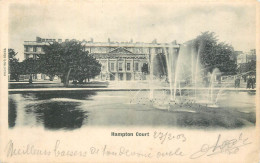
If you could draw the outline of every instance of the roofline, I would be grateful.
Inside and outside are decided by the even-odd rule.
[[[83,43],[85,42],[81,43],[86,47],[129,47],[129,48],[133,47],[150,48],[163,48],[161,47],[170,48],[168,47],[176,48],[180,48],[180,44],[162,43],[115,43],[103,42]],[[36,45],[47,45],[52,42],[44,42],[28,41],[24,41],[24,46],[29,45],[33,46]]]

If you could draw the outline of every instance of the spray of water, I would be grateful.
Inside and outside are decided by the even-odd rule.
[[[198,79],[200,71],[199,69],[200,59],[200,47],[197,54],[196,64],[195,67],[196,67],[195,70],[195,76],[194,74],[195,78],[194,80],[195,88],[195,99],[197,99],[197,90],[198,86],[197,82],[198,84]]]
[[[155,54],[155,49],[152,49],[151,51],[150,66],[150,78],[149,83],[150,81],[149,85],[150,89],[150,100],[153,100],[154,96],[154,60],[156,53]]]

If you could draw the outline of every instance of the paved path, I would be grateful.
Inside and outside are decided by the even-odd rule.
[[[33,83],[38,83],[36,84],[41,83],[45,83],[43,84],[50,83],[62,83],[60,81],[56,80],[51,81],[47,80],[42,80],[34,81],[33,79]],[[30,82],[28,81],[17,81],[19,82],[15,81],[9,81],[8,84],[27,84]]]
[[[127,87],[122,88],[118,87],[120,88],[33,88],[15,89],[9,89],[9,92],[33,92],[50,91],[91,91],[89,90],[94,91],[137,91],[141,90],[145,91],[146,90],[150,90],[150,88],[149,87],[137,88],[125,88]],[[217,90],[234,91],[238,91],[242,92],[249,91],[256,91],[256,89],[237,88],[212,88],[213,90]],[[203,88],[205,87],[200,88],[188,87],[184,87],[186,88],[181,88],[181,90],[209,90],[209,88]],[[154,87],[151,89],[156,90],[169,90],[169,88],[163,87]]]

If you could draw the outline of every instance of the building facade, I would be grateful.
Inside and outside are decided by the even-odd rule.
[[[155,40],[150,43],[144,43],[138,42],[134,43],[133,41],[127,42],[111,42],[109,38],[107,42],[94,42],[92,38],[89,42],[84,40],[82,42],[85,47],[85,51],[89,51],[102,65],[101,71],[100,75],[95,79],[104,81],[108,80],[112,81],[131,80],[145,80],[145,76],[143,75],[142,70],[143,66],[148,65],[148,68],[150,68],[151,61],[153,56],[157,54],[165,54],[172,51],[177,53],[179,49],[179,45],[175,42],[169,43],[159,43]],[[47,39],[36,37],[36,41],[24,41],[24,59],[31,58],[36,59],[40,55],[44,55],[43,46],[56,41],[62,43],[62,39]],[[65,42],[69,40],[66,38]]]
[[[256,59],[256,49],[251,49],[251,50],[247,52],[237,51],[236,51],[238,55],[237,56],[237,61],[238,67],[242,64],[248,63],[254,61],[255,63]]]

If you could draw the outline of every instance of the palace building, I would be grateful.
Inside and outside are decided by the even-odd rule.
[[[95,78],[103,81],[108,80],[112,81],[114,80],[118,81],[123,80],[143,80],[145,79],[142,73],[142,67],[147,64],[150,69],[151,57],[153,55],[160,54],[164,54],[168,52],[170,48],[177,52],[180,46],[175,41],[171,43],[159,43],[155,40],[150,43],[136,42],[135,44],[132,40],[129,42],[111,42],[109,38],[107,42],[94,42],[92,38],[90,41],[82,41],[85,47],[85,50],[94,56],[102,65],[101,74]],[[62,43],[62,39],[47,39],[36,37],[36,41],[24,41],[24,58],[34,58],[36,59],[38,55],[44,55],[43,46],[56,41]],[[65,42],[70,40],[66,39]]]

